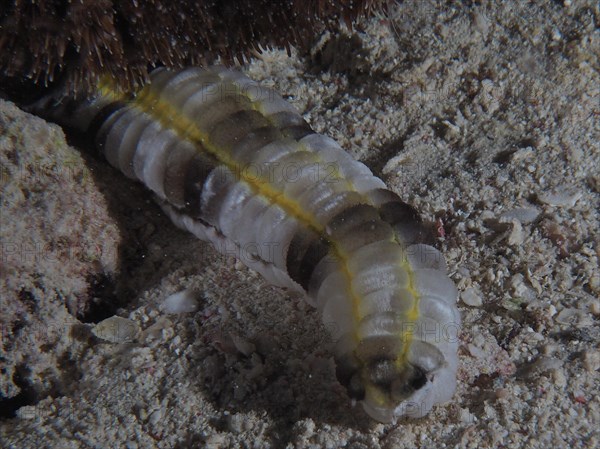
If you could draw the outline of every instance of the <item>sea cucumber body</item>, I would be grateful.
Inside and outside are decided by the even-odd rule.
[[[448,400],[454,392],[457,363],[457,332],[460,318],[456,308],[457,289],[448,277],[443,257],[435,248],[421,243],[422,229],[418,216],[363,165],[350,157],[334,140],[314,132],[294,108],[277,94],[237,72],[220,67],[209,69],[192,68],[176,71],[157,69],[151,76],[151,83],[130,102],[116,97],[106,85],[97,98],[79,105],[61,120],[94,133],[96,144],[111,165],[151,189],[175,224],[212,243],[222,252],[231,253],[233,247],[243,263],[261,273],[270,283],[305,293],[307,300],[316,306],[337,344],[335,351],[338,377],[352,397],[360,401],[368,414],[378,421],[389,422],[400,416],[424,416],[434,404]]]

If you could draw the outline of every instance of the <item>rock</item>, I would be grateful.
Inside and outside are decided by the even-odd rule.
[[[18,109],[14,104],[0,100],[0,302],[3,310],[0,316],[1,356],[0,365],[0,397],[11,399],[22,393],[29,397],[44,397],[64,382],[62,373],[65,365],[62,355],[67,353],[75,361],[80,351],[80,341],[72,331],[96,308],[102,308],[103,292],[101,286],[115,276],[118,264],[118,250],[121,238],[118,227],[111,218],[106,201],[80,152],[68,145],[60,128]],[[28,375],[21,381],[19,371]],[[23,387],[36,394],[24,393]]]

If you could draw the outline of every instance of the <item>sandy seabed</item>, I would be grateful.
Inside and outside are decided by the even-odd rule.
[[[459,287],[462,319],[458,389],[452,402],[438,406],[425,418],[386,425],[375,423],[350,401],[336,380],[330,340],[315,311],[297,297],[266,284],[256,273],[171,225],[149,193],[96,158],[68,145],[60,128],[0,101],[1,284],[0,385],[2,412],[0,448],[393,448],[598,447],[600,443],[599,315],[600,97],[600,13],[596,1],[422,2],[403,2],[392,15],[370,18],[350,32],[324,36],[308,56],[269,50],[244,68],[249,76],[275,88],[299,109],[317,131],[330,135],[438,227],[439,245],[447,258],[450,275]],[[184,290],[197,311],[175,315],[164,312],[164,299]]]

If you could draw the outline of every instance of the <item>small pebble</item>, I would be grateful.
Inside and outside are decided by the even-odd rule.
[[[227,439],[226,435],[222,433],[216,433],[211,435],[204,437],[204,441],[205,447],[210,448],[216,448],[225,447],[225,443]]]
[[[489,20],[486,16],[482,11],[476,11],[474,14],[473,21],[475,26],[483,35],[487,35],[487,32],[488,34],[490,28],[490,24]]]
[[[239,433],[243,432],[244,428],[247,425],[244,421],[244,417],[240,414],[236,414],[232,415],[227,415],[226,418],[227,426],[229,431],[235,434],[239,434]]]
[[[185,290],[171,295],[166,298],[161,305],[161,309],[164,313],[171,314],[191,313],[198,310],[198,304],[195,293],[190,290]]]
[[[256,351],[256,346],[252,343],[246,339],[236,334],[230,334],[231,338],[236,349],[247,357]]]
[[[511,155],[511,162],[519,162],[523,160],[527,159],[534,154],[534,151],[532,147],[526,147],[518,150]]]
[[[121,343],[135,340],[140,330],[138,325],[133,321],[122,317],[114,316],[104,320],[97,324],[92,329],[92,333],[97,337],[112,343]]]
[[[555,385],[559,387],[563,387],[567,385],[567,380],[563,369],[556,369],[551,371],[552,377]]]
[[[538,194],[538,200],[542,203],[553,206],[564,207],[573,207],[576,203],[582,196],[582,191],[574,191],[565,187],[561,187],[548,192]]]
[[[540,213],[539,209],[532,207],[523,207],[510,210],[505,212],[500,215],[500,219],[501,221],[505,220],[509,221],[514,219],[518,220],[521,224],[528,224],[536,220]]]
[[[600,351],[594,350],[589,351],[585,351],[582,356],[583,360],[583,367],[589,372],[599,371],[600,367]]]
[[[560,31],[561,30],[555,29],[552,30],[552,40],[556,41],[560,41],[562,39],[562,35]]]
[[[513,295],[518,298],[521,298],[528,301],[535,299],[535,293],[525,284],[524,277],[521,273],[516,273],[518,274],[513,275],[510,281],[510,284],[513,291]]]
[[[556,358],[552,357],[541,356],[533,362],[525,364],[518,369],[517,376],[520,378],[531,378],[540,374],[546,372],[558,369],[562,367],[563,363],[562,361]]]
[[[512,228],[508,236],[507,243],[512,246],[519,245],[524,242],[524,235],[521,223],[516,219],[511,220]]]
[[[467,344],[467,349],[472,356],[477,359],[484,359],[486,358],[486,354],[484,350],[472,344]]]
[[[466,289],[461,293],[461,298],[462,302],[470,306],[475,307],[479,307],[484,303],[481,296],[474,288],[470,287]]]
[[[460,421],[464,424],[467,424],[472,423],[476,421],[476,417],[466,408],[461,408],[459,412],[459,417]]]
[[[495,391],[496,398],[501,399],[505,399],[509,397],[511,393],[510,392],[508,389],[504,388],[499,388],[499,389]]]
[[[590,326],[593,324],[590,316],[583,311],[578,309],[570,308],[565,308],[558,313],[555,319],[558,323],[563,324],[572,325],[578,328]]]
[[[164,410],[160,409],[155,411],[150,415],[148,423],[154,426],[163,418],[163,411]]]

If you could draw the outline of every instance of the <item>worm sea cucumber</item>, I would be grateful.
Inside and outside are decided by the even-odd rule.
[[[191,68],[175,71],[156,69],[151,75],[151,83],[129,101],[118,95],[108,83],[100,86],[98,96],[85,102],[37,105],[38,109],[52,110],[52,118],[93,134],[97,146],[109,162],[130,178],[139,180],[152,190],[174,223],[220,248],[257,248],[243,262],[273,284],[303,292],[307,300],[318,309],[334,338],[338,379],[372,418],[387,423],[401,416],[421,417],[435,404],[449,400],[454,393],[457,364],[457,332],[460,319],[456,306],[457,290],[446,274],[445,259],[436,249],[421,242],[422,228],[417,214],[364,165],[352,159],[334,140],[314,132],[291,105],[273,92],[233,70],[218,67],[209,69]]]

